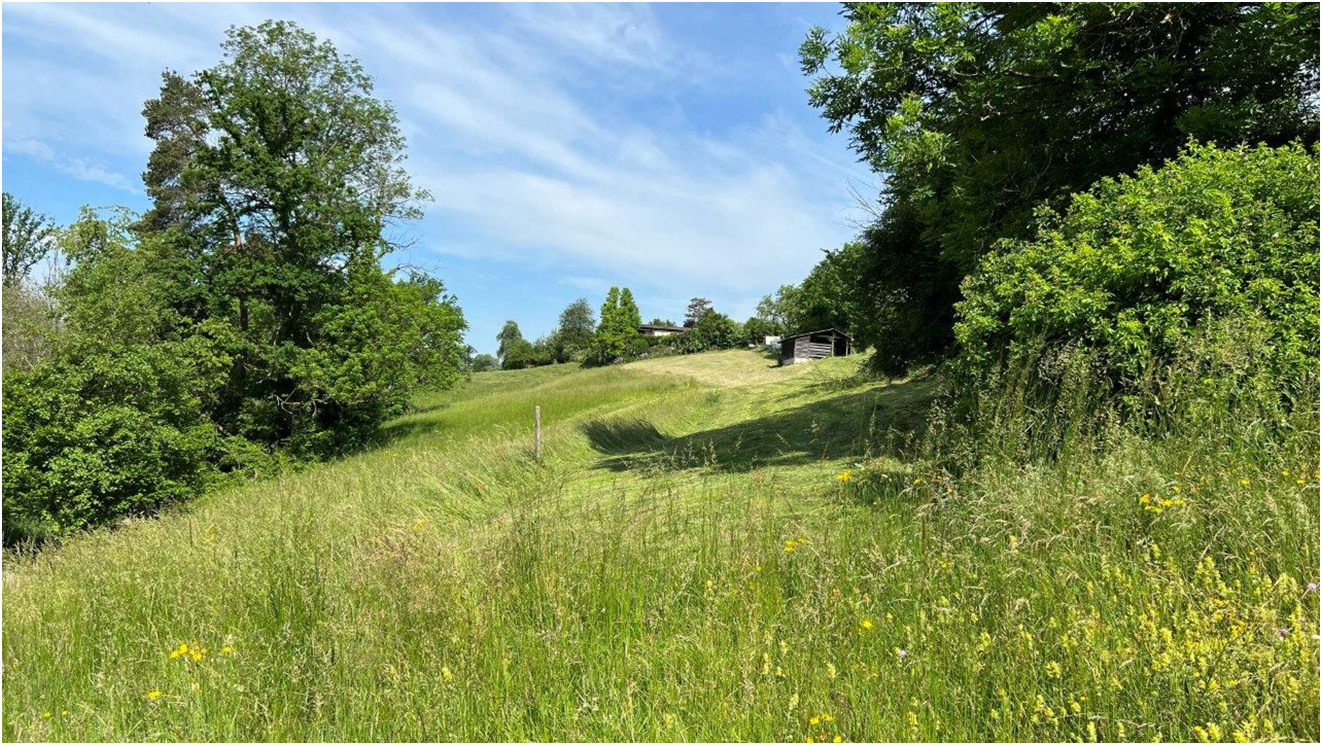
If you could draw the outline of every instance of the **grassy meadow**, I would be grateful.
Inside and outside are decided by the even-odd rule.
[[[754,740],[795,741],[982,740],[1318,740],[1318,461],[1316,430],[1271,447],[1225,446],[1206,431],[1156,442],[1129,436],[1034,467],[993,460],[961,473],[944,468],[922,437],[937,385],[932,379],[874,380],[861,374],[862,355],[784,368],[743,350],[658,359],[596,370],[567,365],[480,374],[454,391],[422,397],[414,413],[393,421],[371,451],[286,476],[233,487],[159,517],[79,537],[32,557],[6,557],[3,578],[3,731],[5,740]],[[531,458],[532,406],[543,407],[544,461]]]

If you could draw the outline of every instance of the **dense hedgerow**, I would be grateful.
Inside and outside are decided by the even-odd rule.
[[[1172,385],[1171,369],[1182,370],[1182,394],[1215,393],[1224,401],[1246,395],[1278,396],[1316,378],[1318,361],[1318,155],[1299,146],[1222,149],[1192,144],[1181,156],[1158,169],[1142,168],[1134,175],[1104,180],[1088,192],[1076,195],[1063,215],[1048,209],[1039,210],[1036,234],[1029,240],[1004,242],[964,284],[956,332],[961,348],[956,367],[975,381],[1011,370],[1028,371],[1050,387],[1059,388],[1071,363],[1089,366],[1100,395],[1120,394],[1134,408],[1167,410],[1172,402],[1152,400],[1155,389]]]

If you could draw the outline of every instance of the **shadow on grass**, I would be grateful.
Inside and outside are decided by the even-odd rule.
[[[706,468],[729,472],[741,472],[769,465],[793,465],[852,456],[880,456],[905,457],[904,448],[925,424],[935,385],[931,380],[913,380],[884,387],[819,400],[768,416],[678,437],[668,437],[644,419],[593,419],[580,426],[594,448],[606,456],[597,467],[620,471],[631,470]]]

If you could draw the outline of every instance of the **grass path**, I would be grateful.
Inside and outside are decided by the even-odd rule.
[[[226,490],[163,517],[75,539],[29,562],[7,562],[4,572],[4,733],[6,740],[590,740],[1229,739],[1317,739],[1317,648],[1317,561],[1316,452],[1199,454],[1182,447],[1123,442],[1093,463],[1030,469],[1009,465],[955,479],[914,458],[910,444],[933,393],[930,381],[872,382],[857,376],[859,357],[777,369],[752,352],[734,351],[583,370],[567,366],[482,374],[458,391],[422,398],[416,412],[391,424],[377,449],[301,473]],[[529,454],[532,405],[544,407],[546,458],[535,464]],[[1186,497],[1158,514],[1143,508],[1143,493]]]

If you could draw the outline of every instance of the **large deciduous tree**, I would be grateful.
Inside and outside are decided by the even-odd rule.
[[[221,63],[187,78],[167,71],[159,97],[145,104],[146,135],[156,142],[144,180],[153,204],[138,229],[165,236],[157,253],[158,271],[173,278],[169,300],[185,320],[224,325],[232,372],[212,417],[226,431],[309,450],[337,449],[401,403],[404,390],[422,381],[444,385],[453,378],[460,354],[458,337],[464,325],[457,308],[438,281],[415,278],[396,284],[379,262],[393,248],[385,233],[393,223],[420,215],[416,204],[427,195],[414,187],[403,167],[404,141],[391,105],[372,96],[372,81],[358,63],[294,24],[273,21],[229,31]]]
[[[591,307],[586,299],[580,299],[573,302],[562,311],[557,328],[553,336],[554,357],[560,362],[583,359],[590,349],[594,338],[596,321]]]
[[[864,236],[868,249],[857,284],[858,304],[871,310],[860,341],[891,351],[883,366],[898,367],[939,354],[949,342],[959,283],[1000,238],[1027,236],[1034,208],[1041,203],[1057,206],[1099,179],[1172,158],[1188,140],[1280,144],[1295,140],[1317,142],[1318,16],[1316,5],[1274,4],[1117,3],[847,4],[848,28],[836,36],[814,29],[800,48],[804,72],[814,77],[809,96],[835,131],[848,130],[855,150],[886,179],[883,216]]]

